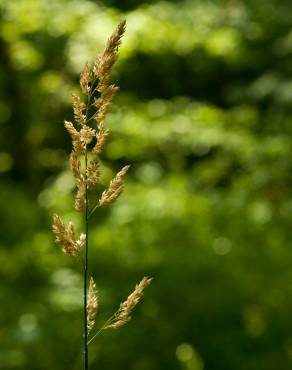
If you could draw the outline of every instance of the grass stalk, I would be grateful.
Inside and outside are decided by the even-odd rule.
[[[85,193],[85,229],[86,241],[85,246],[84,269],[84,308],[83,306],[84,314],[84,370],[88,370],[88,336],[87,319],[88,315],[87,310],[87,296],[88,274],[88,240],[89,236],[88,213],[88,187],[86,182]],[[85,156],[85,174],[87,174],[87,164],[88,158],[87,149],[86,147]],[[85,175],[85,179],[87,180],[87,175]]]
[[[103,331],[107,329],[116,329],[127,323],[131,318],[130,314],[143,295],[145,287],[149,285],[151,278],[144,277],[125,301],[121,303],[119,308],[89,340],[89,335],[95,324],[95,320],[98,307],[98,298],[95,281],[88,273],[89,251],[89,218],[97,208],[105,208],[117,200],[122,193],[124,185],[124,177],[131,166],[124,166],[111,181],[107,189],[103,191],[92,210],[89,210],[89,191],[100,182],[100,156],[102,152],[107,138],[108,132],[105,127],[105,118],[106,114],[118,87],[109,84],[110,74],[112,68],[117,59],[118,51],[125,29],[126,21],[121,21],[116,29],[108,40],[105,48],[97,57],[93,65],[86,64],[80,78],[80,85],[82,92],[87,98],[85,103],[79,95],[73,95],[73,107],[75,123],[65,120],[65,127],[71,136],[73,149],[70,157],[71,169],[76,181],[75,209],[83,214],[85,230],[77,240],[74,224],[70,221],[67,227],[61,217],[55,214],[53,218],[53,231],[56,237],[56,241],[60,244],[65,255],[79,257],[84,248],[83,261],[83,338],[84,370],[88,370],[89,364],[89,358],[88,345]],[[84,158],[84,168],[82,169],[80,158]],[[97,123],[95,127],[90,126],[93,122]]]

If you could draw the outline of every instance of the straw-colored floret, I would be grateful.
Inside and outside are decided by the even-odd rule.
[[[77,179],[81,177],[81,173],[80,170],[81,164],[77,154],[74,150],[71,152],[70,159],[71,169],[74,176]]]
[[[99,127],[98,132],[96,135],[96,143],[93,149],[93,153],[96,155],[99,155],[102,151],[105,145],[107,136],[108,136],[108,131],[105,129],[104,124],[99,124],[98,129]]]
[[[94,326],[95,322],[96,312],[97,314],[98,302],[98,298],[96,289],[96,285],[92,277],[90,279],[88,294],[87,297],[87,325],[88,333],[90,333],[90,332]]]
[[[80,178],[76,180],[77,187],[77,191],[75,197],[75,208],[77,211],[81,211],[84,210],[86,203],[86,184],[83,178]]]
[[[75,235],[75,229],[73,223],[69,222],[68,226],[66,227],[64,222],[61,217],[54,213],[53,218],[53,231],[56,237],[56,242],[62,245],[65,254],[71,256],[76,256],[80,254],[80,251],[85,242],[86,236],[82,233],[77,241]]]
[[[72,101],[73,105],[74,117],[77,123],[83,126],[84,125],[86,124],[86,113],[85,115],[86,108],[86,104],[83,102],[81,100],[79,96],[75,94],[72,94]]]
[[[86,172],[86,179],[88,187],[92,187],[96,185],[99,182],[100,178],[100,169],[99,162],[96,160],[91,160],[88,165]]]
[[[106,114],[110,105],[115,94],[118,90],[118,86],[110,85],[103,91],[100,98],[95,100],[94,102],[94,106],[98,108],[98,109],[95,115],[94,114],[94,119],[97,121],[98,125],[103,123],[105,119]]]
[[[80,134],[75,128],[72,122],[68,121],[65,121],[64,125],[71,137],[72,141],[72,145],[76,153],[80,154],[84,153],[85,147],[84,149],[84,144],[82,143]]]
[[[84,125],[80,131],[80,138],[82,143],[85,148],[86,146],[86,145],[90,144],[92,140],[95,136],[96,135],[96,131],[88,126]]]
[[[134,290],[122,304],[121,302],[119,309],[115,315],[114,320],[115,321],[106,327],[107,328],[112,328],[116,329],[122,326],[128,322],[131,318],[131,313],[134,308],[138,303],[143,295],[145,288],[149,285],[152,280],[152,278],[147,277],[143,277],[139,284],[136,285]]]
[[[88,63],[86,63],[80,77],[80,86],[83,93],[83,94],[88,95],[90,91],[90,85],[92,78],[92,72],[90,67]]]
[[[123,178],[127,172],[130,166],[128,165],[124,167],[123,167],[121,171],[117,173],[117,174],[114,179],[110,182],[109,188],[103,192],[99,202],[100,207],[105,207],[114,202],[121,194],[123,190],[124,183]]]

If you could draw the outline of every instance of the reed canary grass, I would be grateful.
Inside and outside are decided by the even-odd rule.
[[[83,305],[84,327],[83,339],[84,370],[88,370],[88,346],[104,329],[116,329],[127,323],[131,318],[132,311],[142,297],[144,290],[151,282],[152,278],[144,277],[125,301],[121,303],[119,309],[89,338],[95,324],[99,299],[97,295],[96,284],[93,278],[88,276],[89,249],[89,227],[88,222],[89,218],[97,209],[106,207],[116,201],[122,193],[124,186],[124,178],[130,167],[129,165],[122,168],[111,181],[107,189],[103,191],[95,205],[89,204],[89,192],[99,183],[101,175],[99,157],[105,146],[108,134],[105,124],[106,114],[115,94],[118,90],[117,86],[109,83],[112,68],[117,59],[121,40],[125,32],[126,23],[123,19],[108,40],[104,49],[97,57],[93,64],[86,63],[80,77],[80,87],[85,99],[76,94],[72,95],[72,101],[74,117],[74,123],[66,120],[64,125],[72,140],[72,151],[70,157],[70,162],[72,173],[76,181],[75,209],[83,214],[84,218],[85,233],[81,233],[80,237],[76,239],[76,232],[72,221],[66,226],[61,217],[53,214],[53,231],[56,238],[56,242],[60,244],[64,253],[69,256],[77,256],[83,253]],[[80,165],[83,161],[84,166]]]

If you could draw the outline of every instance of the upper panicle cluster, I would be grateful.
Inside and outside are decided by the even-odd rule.
[[[102,151],[106,142],[108,132],[105,126],[105,117],[114,96],[118,89],[115,85],[109,84],[110,74],[113,66],[117,59],[121,39],[125,31],[126,22],[122,20],[108,40],[104,49],[97,57],[92,67],[87,62],[80,76],[80,86],[85,99],[75,94],[72,95],[72,100],[74,116],[74,123],[69,121],[65,121],[65,127],[72,139],[72,150],[70,158],[71,169],[76,181],[75,209],[78,211],[84,211],[88,212],[88,190],[96,185],[100,179],[100,165],[98,156]],[[56,236],[56,240],[63,245],[64,252],[69,255],[77,255],[85,240],[82,233],[80,240],[75,241],[75,229],[71,222],[67,228],[59,216],[55,215],[53,221],[53,230]],[[95,207],[92,208],[93,212],[97,207],[104,207],[115,201],[122,192],[123,186],[123,178],[130,166],[125,166],[115,177],[111,182],[107,190],[103,192]]]
[[[87,189],[97,184],[100,178],[100,168],[98,158],[104,147],[108,133],[105,127],[105,117],[114,96],[118,89],[117,86],[109,84],[110,73],[113,66],[117,59],[119,46],[125,30],[126,21],[121,21],[114,32],[108,40],[105,48],[97,57],[92,67],[87,62],[80,76],[80,86],[83,93],[86,97],[85,102],[77,95],[73,94],[73,106],[75,125],[71,122],[65,120],[65,127],[71,136],[73,149],[71,155],[71,167],[73,174],[76,179],[77,190],[75,198],[75,209],[79,211],[85,210],[86,202],[86,195]],[[85,159],[85,168],[82,169],[79,159],[82,155]],[[112,201],[117,198],[122,191],[116,191],[114,196],[111,197]],[[104,195],[99,202],[101,206],[104,204]],[[88,154],[92,159],[87,163]],[[89,126],[95,121],[94,127]],[[122,189],[122,185],[120,185],[120,190]],[[118,173],[118,178],[121,178]]]

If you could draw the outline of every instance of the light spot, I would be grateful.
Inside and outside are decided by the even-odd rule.
[[[230,240],[224,237],[219,237],[215,239],[213,243],[213,249],[215,253],[216,254],[222,256],[223,256],[230,252],[231,248],[232,248],[232,244]]]

